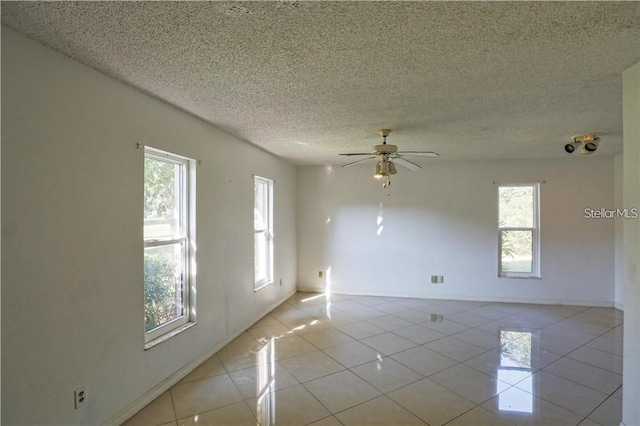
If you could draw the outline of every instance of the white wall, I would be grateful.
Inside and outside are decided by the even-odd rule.
[[[333,292],[459,299],[521,301],[612,306],[614,302],[614,220],[584,219],[584,208],[614,208],[614,159],[595,156],[589,158],[580,156],[554,160],[447,162],[441,159],[428,161],[422,170],[414,173],[402,169],[392,179],[392,185],[385,190],[373,177],[373,164],[347,168],[303,167],[298,169],[298,289],[321,290],[329,283]],[[541,280],[497,278],[497,187],[495,183],[542,182],[541,189]],[[445,276],[444,284],[430,285],[431,274]],[[318,278],[318,270],[329,271],[327,279]]]
[[[624,276],[623,243],[623,220],[616,220],[614,226],[615,239],[614,258],[615,282],[615,292],[614,299],[616,308],[624,310]],[[616,210],[624,208],[623,197],[623,155],[619,154],[614,157],[614,202]]]
[[[624,348],[623,371],[623,423],[629,426],[640,425],[640,365],[640,291],[640,219],[625,220],[623,224],[623,237],[624,279],[625,283],[624,296]],[[623,86],[623,147],[624,151],[623,162],[623,202],[625,207],[632,208],[640,208],[640,62],[625,71],[622,76]]]
[[[2,27],[2,273],[2,424],[99,424],[125,415],[170,383],[230,337],[295,291],[296,267],[296,176],[294,167],[187,114]],[[142,212],[143,149],[136,149],[136,142],[204,161],[197,169],[197,326],[144,352]],[[253,293],[253,173],[275,179],[275,277],[278,284]],[[73,390],[86,384],[89,404],[80,410],[73,409]]]

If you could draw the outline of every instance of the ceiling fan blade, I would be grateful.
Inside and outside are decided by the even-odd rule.
[[[396,153],[399,155],[411,156],[420,157],[428,157],[435,158],[439,157],[439,154],[435,153],[436,152],[422,151],[401,151]]]
[[[341,153],[337,155],[348,156],[356,156],[367,155],[371,155],[374,153],[370,152],[366,152],[368,153]]]
[[[342,165],[342,169],[343,168],[354,165],[361,162],[367,161],[371,159],[375,159],[376,157],[374,156],[372,156],[367,158],[361,159],[360,159],[356,161]]]
[[[401,157],[393,157],[393,162],[406,168],[412,171],[416,171],[421,169],[421,166],[412,162]]]

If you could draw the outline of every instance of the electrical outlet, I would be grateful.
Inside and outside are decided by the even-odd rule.
[[[438,276],[436,275],[431,275],[431,283],[433,284],[437,284],[438,282]]]
[[[87,400],[87,396],[85,386],[82,386],[74,391],[75,405],[75,409],[78,409],[85,405]]]
[[[444,281],[444,276],[438,276],[438,283],[443,283]]]
[[[430,317],[430,321],[433,322],[443,322],[443,318],[444,319],[442,314],[431,314]]]
[[[319,278],[323,278],[323,271],[321,270],[319,271],[318,272],[318,276]]]

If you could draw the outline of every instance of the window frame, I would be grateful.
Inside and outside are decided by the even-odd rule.
[[[144,249],[156,247],[182,245],[183,250],[182,257],[183,267],[182,290],[182,315],[148,331],[143,323],[145,335],[145,349],[148,349],[182,331],[196,324],[195,311],[195,234],[195,173],[196,163],[193,159],[144,145],[144,160],[148,158],[173,164],[179,166],[178,186],[177,191],[179,199],[179,222],[180,235],[172,238],[144,238],[144,218],[143,222],[143,245]],[[143,181],[143,187],[147,184]]]
[[[540,198],[540,183],[505,183],[498,185],[497,201],[498,207],[497,215],[498,219],[498,277],[505,278],[515,278],[536,279],[540,279],[540,216],[539,212]],[[532,187],[533,191],[533,220],[532,227],[512,227],[500,225],[500,189],[505,187]],[[532,272],[520,272],[503,270],[502,259],[503,231],[530,231],[532,234]]]
[[[254,186],[254,291],[258,291],[274,283],[273,263],[274,259],[273,250],[273,241],[274,237],[273,226],[273,206],[274,180],[253,174]],[[258,280],[256,276],[255,260],[257,255],[255,248],[256,235],[263,232],[266,234],[266,245],[265,249],[266,263],[266,277]],[[255,192],[258,184],[264,185],[263,199],[267,217],[265,221],[267,226],[266,229],[257,230],[255,226],[255,212],[257,208],[255,197]]]

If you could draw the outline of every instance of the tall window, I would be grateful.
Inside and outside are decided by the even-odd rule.
[[[499,276],[508,277],[539,277],[539,216],[538,212],[539,184],[524,184],[520,185],[499,185]]]
[[[153,340],[190,322],[190,289],[195,283],[191,276],[192,268],[190,264],[193,256],[194,237],[193,206],[195,182],[194,176],[195,168],[193,160],[151,148],[145,146],[144,183],[144,301],[146,342]]]
[[[254,282],[256,291],[272,283],[273,281],[273,181],[256,175],[254,178]]]

